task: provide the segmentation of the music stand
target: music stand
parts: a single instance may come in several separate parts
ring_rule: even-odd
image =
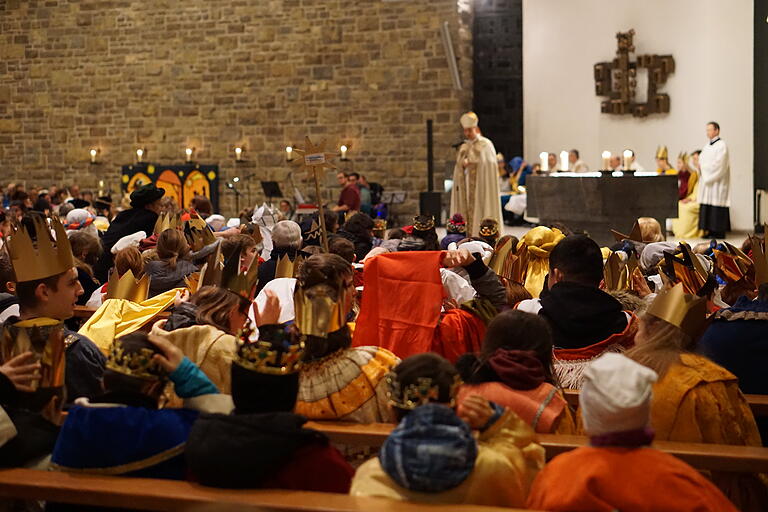
[[[260,181],[264,194],[268,199],[268,201],[271,205],[273,197],[283,197],[283,195],[278,182],[276,181]]]

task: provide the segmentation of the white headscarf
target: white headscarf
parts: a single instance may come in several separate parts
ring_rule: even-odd
[[[596,359],[585,369],[580,397],[580,403],[585,431],[588,435],[593,436],[642,429],[649,425],[653,383],[659,378],[656,372],[620,354],[614,353],[607,353]]]

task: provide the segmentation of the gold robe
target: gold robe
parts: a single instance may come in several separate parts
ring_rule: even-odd
[[[396,484],[382,469],[379,458],[371,459],[359,467],[352,482],[350,494],[356,496],[383,497],[405,501],[424,502],[434,504],[467,504],[502,507],[524,507],[533,481],[545,463],[545,451],[536,441],[535,433],[523,420],[511,411],[507,411],[491,428],[480,434],[475,467],[467,479],[454,489],[437,493],[411,491]]]
[[[484,218],[490,218],[496,220],[499,226],[503,226],[498,177],[498,167],[495,148],[490,140],[478,134],[473,141],[465,141],[459,149],[454,170],[450,209],[451,214],[460,213],[465,217],[467,224],[467,236],[474,236],[478,235],[480,223]]]
[[[662,378],[654,384],[651,412],[651,424],[656,433],[655,440],[751,446],[762,446],[760,435],[750,408],[739,389],[737,377],[703,356],[686,353],[681,355],[681,362],[672,366]],[[711,479],[736,506],[743,510],[766,510],[766,491],[764,483],[755,475],[745,474],[712,472]]]
[[[688,185],[688,194],[684,201],[678,201],[678,218],[672,220],[672,225],[675,238],[683,240],[688,239],[703,238],[704,234],[703,230],[699,229],[699,215],[700,207],[698,200],[699,176],[697,172],[692,172],[689,178]]]

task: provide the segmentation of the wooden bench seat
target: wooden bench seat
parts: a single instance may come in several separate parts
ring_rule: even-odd
[[[33,500],[41,500],[83,505],[96,505],[106,507],[129,507],[133,509],[163,511],[200,510],[202,505],[210,505],[204,510],[265,510],[307,512],[422,512],[426,511],[443,512],[513,512],[514,509],[464,505],[439,506],[396,501],[383,498],[355,497],[342,494],[279,490],[239,490],[211,488],[183,481],[88,475],[21,469],[0,470],[0,497]],[[213,509],[213,503],[221,506]]]
[[[653,447],[677,457],[699,470],[711,470],[731,472],[768,473],[768,448],[726,445],[656,441]],[[323,432],[334,442],[341,444],[379,447],[396,425],[390,424],[358,424],[339,422],[308,422],[306,426]],[[588,444],[588,438],[584,436],[549,434],[538,434],[539,442],[545,449],[548,460],[557,455]]]
[[[755,417],[768,417],[768,395],[764,395],[746,394],[745,398],[752,412]],[[566,400],[572,409],[576,410],[579,405],[579,390],[565,389],[563,391]]]

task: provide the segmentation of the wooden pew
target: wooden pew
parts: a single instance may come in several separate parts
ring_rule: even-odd
[[[768,417],[768,395],[761,395],[747,394],[749,395],[744,395],[751,410],[755,417]],[[565,389],[563,391],[566,400],[573,410],[577,409],[579,405],[579,390]]]
[[[694,443],[685,443],[665,441],[653,442],[653,447],[677,457],[699,470],[711,470],[733,472],[761,473],[768,472],[768,448]],[[396,425],[390,424],[356,424],[340,422],[308,422],[306,426],[323,432],[334,442],[341,444],[379,447]],[[588,437],[552,434],[538,434],[539,442],[545,449],[548,460],[560,454],[588,444]]]
[[[467,505],[438,506],[397,501],[383,498],[355,497],[342,494],[280,490],[239,490],[211,488],[183,481],[103,476],[21,469],[0,470],[0,497],[108,507],[129,507],[133,509],[163,511],[200,510],[202,506],[209,505],[205,510],[266,510],[301,512],[468,512],[514,512],[513,509]]]

